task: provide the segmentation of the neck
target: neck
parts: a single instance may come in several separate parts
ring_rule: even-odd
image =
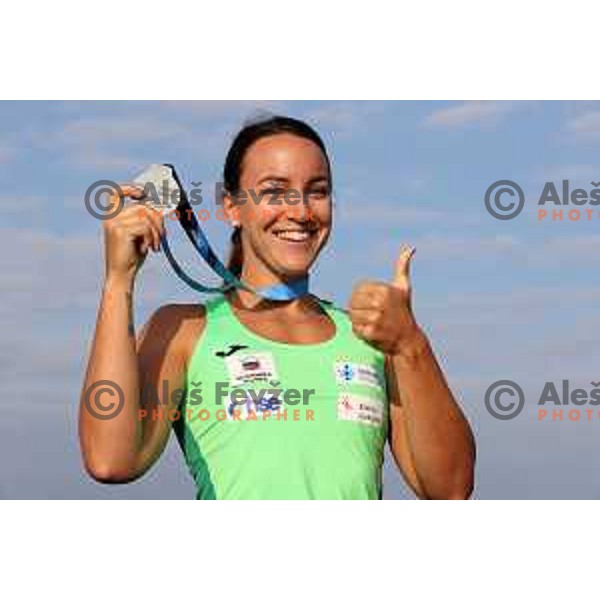
[[[236,299],[235,303],[239,306],[250,309],[257,308],[282,309],[280,310],[295,312],[300,311],[305,312],[308,306],[314,307],[314,302],[309,293],[283,300],[270,299],[247,290],[237,288],[230,297]],[[279,286],[283,287],[298,284],[299,280],[306,279],[308,274],[291,277],[284,277],[278,276],[264,268],[264,266],[256,267],[249,266],[245,261],[240,277],[243,283],[257,290],[271,291]]]
[[[241,271],[240,278],[243,282],[256,289],[269,287],[284,284],[290,284],[297,280],[308,276],[308,273],[292,276],[284,276],[276,274],[271,271],[262,264],[254,264],[250,265],[245,261]]]
[[[284,301],[275,301],[259,297],[255,294],[242,289],[235,289],[225,293],[228,299],[232,305],[241,310],[262,311],[274,312],[291,316],[305,315],[308,313],[319,312],[317,299],[310,294],[290,300]]]
[[[263,298],[279,301],[291,299],[304,295],[308,292],[308,273],[302,273],[288,276],[276,274],[267,269],[262,264],[260,268],[244,266],[241,275],[241,280],[250,287],[254,288]]]

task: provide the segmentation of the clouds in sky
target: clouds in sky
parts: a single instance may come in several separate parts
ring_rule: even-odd
[[[572,132],[578,139],[591,140],[600,140],[600,110],[592,110],[578,115],[569,121],[566,127],[567,131]]]
[[[428,126],[433,127],[441,127],[458,128],[473,124],[479,124],[498,120],[504,117],[518,106],[518,103],[506,101],[465,101],[467,102],[457,103],[447,107],[438,109],[432,112],[424,119],[424,123]]]
[[[193,489],[177,448],[172,446],[146,479],[131,486],[101,487],[82,475],[76,436],[77,403],[100,293],[103,263],[100,225],[82,207],[85,188],[96,179],[126,180],[148,162],[169,161],[179,165],[185,182],[218,180],[228,145],[240,123],[264,109],[311,120],[326,140],[333,160],[336,192],[336,222],[332,241],[318,264],[313,277],[315,290],[343,305],[358,278],[389,278],[400,243],[409,242],[418,247],[412,269],[416,311],[479,438],[478,498],[599,497],[600,477],[595,468],[600,418],[597,423],[540,423],[535,420],[535,395],[548,379],[600,380],[597,364],[598,299],[596,258],[600,249],[597,223],[540,223],[534,218],[536,206],[529,199],[522,214],[512,221],[498,222],[486,212],[482,198],[489,183],[506,177],[522,182],[527,191],[541,189],[542,181],[576,177],[583,182],[600,180],[590,152],[600,140],[600,113],[594,104],[481,102],[241,102],[8,103],[0,107],[0,201],[4,207],[0,230],[1,305],[0,380],[0,464],[4,497],[27,498],[62,497],[193,497]],[[161,255],[154,255],[143,266],[136,294],[136,322],[139,326],[161,303],[200,300],[176,280]],[[526,410],[515,421],[497,422],[486,412],[483,403],[486,388],[497,379],[521,381],[529,396]],[[171,228],[175,249],[196,275],[205,274],[175,226]],[[386,497],[411,497],[391,464],[386,465]],[[228,233],[222,223],[208,222],[205,227],[219,254],[226,252]],[[564,145],[565,134],[578,142]]]

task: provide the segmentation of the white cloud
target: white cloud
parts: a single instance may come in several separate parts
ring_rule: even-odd
[[[583,113],[576,116],[568,122],[566,127],[567,131],[573,135],[578,139],[600,140],[600,110],[596,110]]]
[[[492,121],[496,121],[515,108],[515,103],[507,101],[467,101],[442,109],[436,110],[426,117],[424,124],[430,127],[459,127],[475,123],[479,124]]]
[[[44,151],[51,151],[70,165],[89,167],[100,169],[119,169],[138,164],[140,160],[134,157],[139,154],[139,148],[149,148],[155,145],[175,145],[189,136],[189,128],[173,119],[161,118],[160,114],[145,114],[131,116],[109,115],[88,117],[69,120],[62,124],[60,128],[47,131],[38,130],[29,134],[30,142]]]
[[[143,168],[138,158],[116,152],[100,150],[101,149],[84,146],[69,155],[68,160],[70,165],[94,169],[110,171],[116,171],[133,170],[137,165],[138,171]]]
[[[317,103],[301,112],[299,118],[304,118],[320,132],[324,130],[338,137],[346,137],[367,131],[372,125],[372,118],[386,109],[386,102],[354,101],[331,101],[329,102]]]
[[[130,143],[159,141],[182,134],[184,130],[182,126],[170,121],[166,121],[158,117],[145,116],[141,117],[131,116],[124,117],[113,116],[109,117],[89,117],[68,121],[58,135],[59,139],[70,145],[83,146],[94,146],[100,143],[126,142]]]
[[[123,169],[141,163],[134,157],[140,153],[136,148],[151,148],[160,144],[173,144],[187,132],[185,127],[173,121],[146,114],[136,115],[131,116],[117,115],[105,115],[71,119],[56,129],[28,131],[23,134],[29,145],[40,151],[51,154],[52,158],[76,167],[90,167],[102,170]]]
[[[75,326],[77,319],[83,319],[86,324],[94,321],[104,275],[104,244],[100,221],[97,228],[87,233],[60,234],[40,229],[14,228],[5,227],[0,229],[0,292],[4,301],[0,304],[0,325],[7,339],[11,339],[7,332],[14,330],[17,337],[21,337],[23,324],[52,323],[55,318]],[[135,299],[136,325],[140,325],[153,310],[168,302],[185,302],[197,297],[185,285],[181,284],[169,267],[162,253],[150,252],[137,277]],[[194,253],[190,245],[181,233],[177,232],[171,240],[173,250],[189,269],[192,276],[201,278],[215,277]]]

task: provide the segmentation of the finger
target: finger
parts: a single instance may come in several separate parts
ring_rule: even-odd
[[[159,238],[163,236],[165,232],[165,217],[164,213],[156,208],[152,205],[150,205],[151,210],[150,211],[150,215],[154,221],[158,229],[159,234]]]
[[[145,256],[152,242],[152,237],[148,227],[144,227],[136,237],[136,242],[137,242],[140,253]]]
[[[145,196],[143,189],[139,186],[132,184],[126,183],[128,184],[119,184],[120,191],[121,193],[121,197],[129,197],[139,199]]]
[[[392,285],[404,289],[410,289],[410,262],[416,250],[415,248],[403,243],[395,265],[394,279],[393,277]]]
[[[384,296],[386,285],[379,282],[367,282],[359,284],[355,287],[350,299],[349,304],[351,308],[375,308],[379,306]]]
[[[361,323],[352,324],[352,328],[355,334],[360,338],[366,341],[370,340],[372,336],[373,327],[371,324]]]
[[[160,238],[162,234],[162,228],[164,227],[161,216],[156,210],[144,205],[140,205],[131,209],[124,218],[129,226],[134,226],[140,223],[146,225],[149,229],[152,239],[151,247],[156,251],[158,251],[160,244]]]
[[[152,214],[153,210],[147,210],[143,213],[143,217],[149,225],[152,238],[152,247],[154,251],[158,251],[160,244],[160,238],[161,236],[158,224]]]
[[[154,203],[150,202],[145,202],[134,205],[141,210],[146,211],[149,216],[158,224],[160,224],[161,229],[164,222],[164,212],[157,207]]]
[[[382,282],[374,280],[360,280],[354,285],[352,294],[361,293],[370,293],[374,291],[379,290],[382,286]]]
[[[148,245],[148,236],[145,234],[137,238],[137,242],[139,253],[143,256],[147,255]]]
[[[152,230],[152,226],[148,218],[141,219],[138,215],[134,221],[126,224],[125,228],[129,236],[134,238],[139,250],[142,254],[146,254],[148,250],[154,243]]]
[[[350,318],[353,325],[371,325],[375,323],[379,317],[380,313],[376,311],[369,309],[350,309],[349,312]]]
[[[164,212],[156,208],[152,207],[150,214],[154,221],[158,229],[159,247],[160,249],[160,242],[161,238],[165,235],[165,216]]]
[[[379,297],[372,294],[358,294],[351,297],[349,304],[349,310],[370,310],[378,308],[380,306],[380,302]]]
[[[114,221],[118,221],[126,226],[130,226],[136,223],[145,221],[144,214],[148,212],[146,205],[135,202],[126,205]]]

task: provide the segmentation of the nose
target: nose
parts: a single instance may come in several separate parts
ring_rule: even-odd
[[[291,221],[302,223],[307,223],[305,222],[315,219],[309,201],[309,199],[306,195],[296,203],[286,203],[284,200],[284,210],[285,218]]]

